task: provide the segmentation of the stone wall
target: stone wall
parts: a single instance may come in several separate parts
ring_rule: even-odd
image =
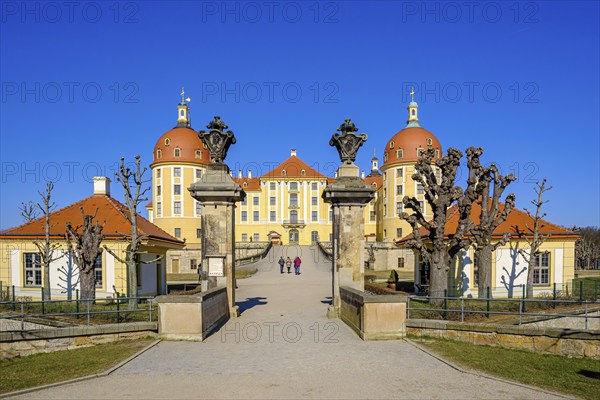
[[[224,286],[194,295],[168,296],[160,296],[156,298],[159,308],[159,321],[158,332],[161,337],[188,340],[203,340],[224,323],[229,317],[227,290]]]
[[[364,340],[397,339],[405,336],[406,307],[406,297],[394,295],[367,295],[363,292],[347,287],[340,287],[341,303],[340,318]]]
[[[432,337],[466,342],[481,345],[496,346],[530,351],[540,353],[558,354],[568,356],[600,359],[600,331],[580,331],[569,329],[545,328],[539,328],[527,326],[493,324],[465,323],[445,321],[413,319],[406,322],[406,331],[408,336],[421,337]]]
[[[55,351],[66,350],[129,339],[133,340],[157,336],[157,322],[137,322],[133,323],[111,324],[95,326],[81,326],[62,328],[52,328],[24,333],[5,332],[0,334],[0,359],[8,359],[40,353],[47,353]]]
[[[400,271],[414,271],[415,259],[413,250],[397,247],[393,242],[368,242],[365,247],[365,260],[370,261],[368,268],[371,270],[378,271],[396,269]],[[402,261],[399,262],[399,259],[403,259],[403,267],[401,265]]]

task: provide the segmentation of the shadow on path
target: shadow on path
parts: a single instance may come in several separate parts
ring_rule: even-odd
[[[330,297],[327,297],[323,300],[321,300],[321,303],[329,305],[333,304],[332,303],[332,297],[328,296]]]
[[[239,308],[239,312],[241,313],[256,306],[265,305],[269,302],[263,301],[264,300],[268,299],[265,297],[250,297],[252,298],[248,298],[245,300],[240,302],[236,302],[236,304]]]

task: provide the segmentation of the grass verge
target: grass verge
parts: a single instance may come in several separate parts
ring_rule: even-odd
[[[250,277],[256,273],[257,271],[257,269],[242,270],[243,269],[236,269],[235,272],[236,279],[245,279]]]
[[[432,339],[413,339],[414,341],[453,362],[465,368],[481,371],[486,373],[526,384],[544,388],[555,391],[578,396],[587,399],[598,399],[598,390],[600,382],[600,362],[590,359],[570,358],[565,356],[535,353],[525,351],[486,346],[475,345],[463,342]]]
[[[0,393],[5,393],[76,378],[103,372],[131,356],[150,344],[153,340],[148,340],[122,341],[77,349],[38,354],[7,360],[0,360],[0,370],[2,374],[0,381]]]

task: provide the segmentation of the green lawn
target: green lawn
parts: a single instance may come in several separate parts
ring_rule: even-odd
[[[150,344],[152,339],[132,341],[123,341],[70,350],[59,351],[51,353],[38,354],[9,360],[0,360],[1,377],[0,382],[0,393],[4,393],[62,381],[102,372],[116,365]]]
[[[556,355],[541,354],[524,351],[485,346],[480,346],[462,342],[433,339],[412,339],[421,345],[439,354],[449,360],[468,369],[478,370],[483,372],[523,383],[573,395],[588,399],[600,399],[600,364],[599,360],[572,358]]]

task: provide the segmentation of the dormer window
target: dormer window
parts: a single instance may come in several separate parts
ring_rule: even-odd
[[[243,184],[244,189],[245,188],[247,188],[247,184],[245,181]]]
[[[373,188],[377,188],[377,184],[375,182],[372,184]]]
[[[162,157],[162,151],[159,149],[158,148],[156,156],[158,160],[159,159]]]
[[[195,159],[201,159],[202,154],[200,150],[196,150],[195,153]]]
[[[390,145],[389,148],[392,149],[394,148],[395,144],[395,143],[393,140],[391,143],[390,141]]]
[[[203,143],[203,148],[206,149],[207,149],[207,147],[205,143]]]
[[[398,149],[397,152],[397,158],[403,158],[403,149]]]
[[[431,138],[427,138],[427,145],[431,146],[432,144],[432,140]]]
[[[386,153],[388,152],[384,153],[384,162],[387,162],[388,158],[388,153]]]
[[[284,168],[281,173],[282,176],[286,176],[286,171]]]
[[[438,158],[440,157],[440,151],[441,150],[437,149],[435,151],[435,157]]]
[[[169,146],[171,141],[169,140],[171,139],[167,138],[165,140],[165,146]]]
[[[177,148],[175,148],[174,151],[174,157],[180,157],[181,155],[181,149]]]
[[[417,156],[419,157],[423,156],[424,152],[424,149],[422,148],[418,148],[417,151]]]
[[[301,171],[301,175],[304,176],[305,176],[306,173],[304,169],[302,170]]]

